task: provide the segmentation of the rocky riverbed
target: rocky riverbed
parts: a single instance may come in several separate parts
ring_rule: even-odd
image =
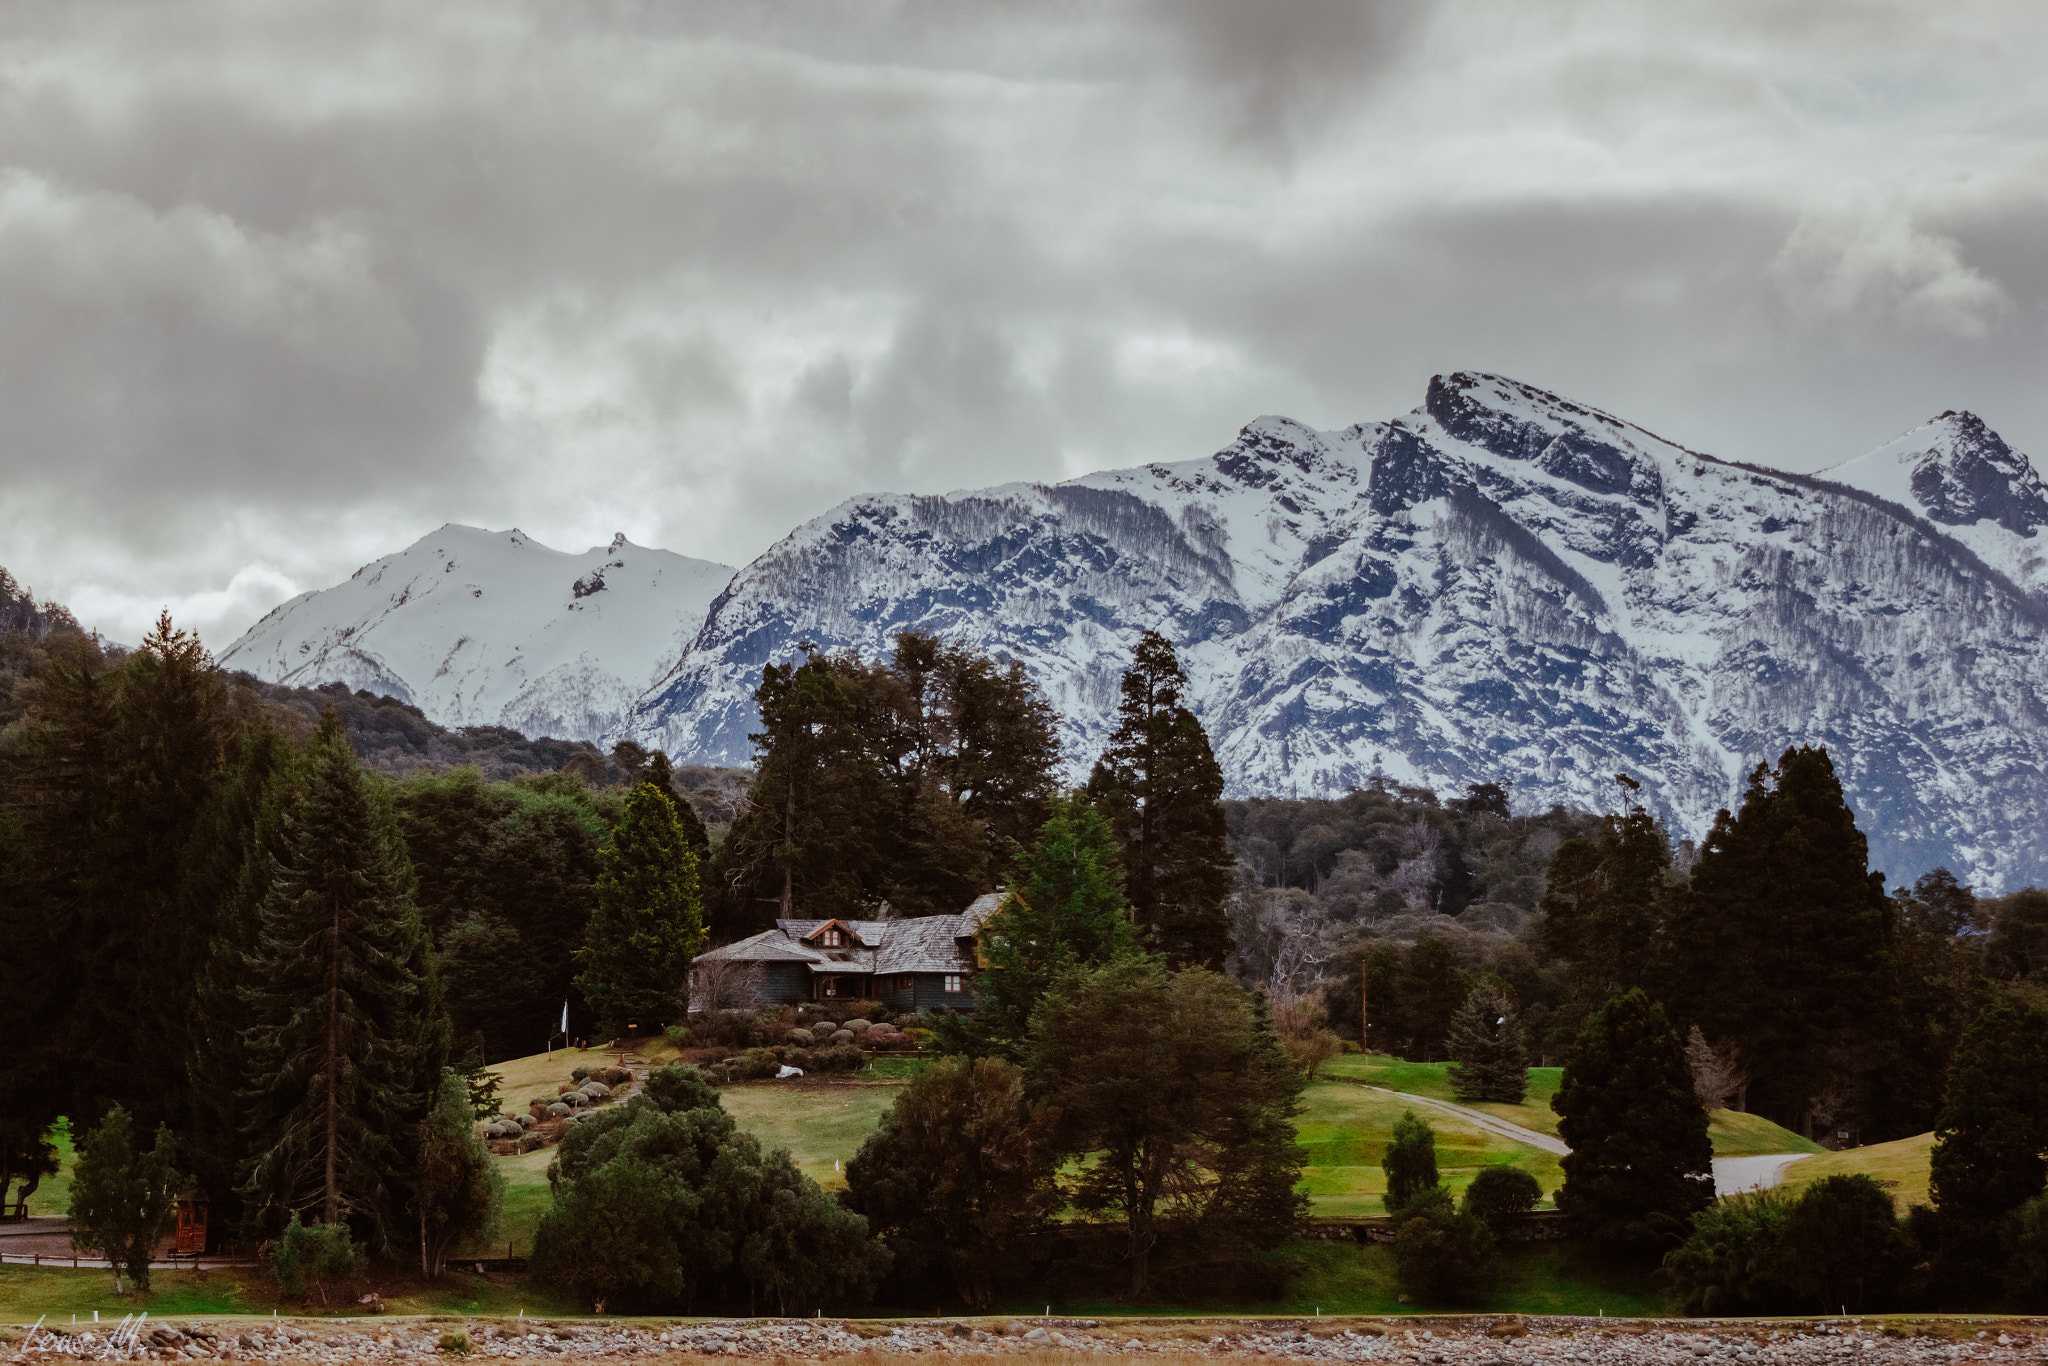
[[[693,1361],[719,1357],[766,1357],[776,1361],[1028,1355],[1063,1364],[1084,1356],[1274,1359],[1312,1362],[1545,1363],[1627,1366],[1726,1362],[1758,1366],[1814,1362],[1864,1366],[1972,1361],[2048,1363],[2048,1320],[1992,1323],[1959,1320],[1635,1321],[1504,1316],[1456,1319],[1129,1321],[1107,1323],[1077,1319],[881,1321],[804,1320],[632,1321],[385,1319],[342,1321],[188,1320],[154,1323],[0,1328],[0,1360],[40,1363],[61,1360],[272,1361],[347,1366],[360,1362],[633,1358]]]

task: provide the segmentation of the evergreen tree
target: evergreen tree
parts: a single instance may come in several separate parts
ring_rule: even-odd
[[[898,1094],[894,1105],[846,1168],[846,1206],[864,1216],[893,1253],[895,1274],[915,1273],[930,1265],[942,1268],[969,1309],[985,1312],[1019,1245],[1057,1210],[1061,1197],[1054,1179],[1059,1155],[1052,1141],[1053,1115],[1026,1100],[1022,1072],[1002,1059],[947,1057],[922,1073]]]
[[[1521,1028],[1506,997],[1496,987],[1482,984],[1471,992],[1450,1025],[1447,1040],[1447,1054],[1457,1065],[1450,1069],[1450,1079],[1457,1098],[1463,1102],[1484,1101],[1520,1105],[1526,1095],[1528,1056]]]
[[[1385,1179],[1384,1204],[1390,1214],[1400,1215],[1427,1197],[1442,1190],[1437,1162],[1433,1127],[1409,1109],[1396,1122],[1381,1163]]]
[[[1133,1296],[1147,1294],[1152,1253],[1164,1236],[1198,1231],[1206,1252],[1267,1250],[1292,1234],[1306,1207],[1295,1186],[1305,1159],[1291,1124],[1305,1082],[1286,1058],[1264,1009],[1219,975],[1197,968],[1170,974],[1157,959],[1135,955],[1116,958],[1096,969],[1072,969],[1055,982],[1033,1015],[1027,1070],[1033,1091],[1059,1111],[1062,1152],[1084,1159],[1071,1202],[1084,1213],[1113,1214],[1124,1222]]]
[[[1936,1126],[1930,1178],[1935,1205],[1958,1238],[1989,1239],[1989,1230],[2015,1207],[2041,1193],[2048,1180],[2048,1063],[2048,1014],[2036,1007],[2021,1008],[1995,997],[1966,1031],[1956,1053],[1948,1087],[1948,1099]]]
[[[686,843],[696,857],[701,868],[708,867],[711,854],[711,845],[708,831],[688,800],[675,786],[672,767],[665,752],[655,751],[648,758],[645,778],[671,800]]]
[[[1695,1095],[1683,1047],[1661,1008],[1637,988],[1612,998],[1587,1021],[1567,1061],[1561,1085],[1550,1104],[1559,1117],[1559,1134],[1572,1150],[1562,1159],[1566,1182],[1556,1201],[1577,1234],[1609,1245],[1642,1246],[1683,1238],[1691,1216],[1714,1200],[1708,1120]]]
[[[675,799],[651,778],[644,778],[631,795],[603,855],[596,900],[576,982],[606,1031],[616,1038],[636,1023],[651,1027],[681,1017],[690,962],[706,940],[697,860],[677,815]]]
[[[1752,1075],[1750,1107],[1788,1126],[1811,1128],[1811,1101],[1831,1084],[1845,1084],[1830,1072],[1830,1059],[1853,1058],[1867,1074],[1882,1055],[1881,1042],[1897,1017],[1889,970],[1891,917],[1880,884],[1867,870],[1867,849],[1825,749],[1787,749],[1775,770],[1756,766],[1738,816],[1720,813],[1691,871],[1691,894],[1681,899],[1674,926],[1671,986],[1682,1021],[1699,1024],[1708,1037],[1736,1044]]]
[[[140,1150],[132,1118],[116,1105],[97,1129],[83,1139],[72,1181],[69,1212],[75,1249],[101,1255],[113,1265],[116,1294],[121,1293],[121,1271],[127,1270],[138,1291],[149,1292],[149,1268],[155,1249],[176,1221],[176,1198],[186,1179],[173,1168],[175,1142],[168,1127],[159,1125],[152,1150]]]
[[[980,1055],[992,1052],[1014,1060],[1022,1057],[1033,1010],[1053,979],[1071,967],[1096,965],[1136,949],[1127,907],[1119,886],[1121,874],[1113,838],[1101,814],[1079,798],[1055,797],[1032,851],[1019,855],[1020,879],[979,938],[985,966],[977,981],[979,1008],[974,1016],[946,1019],[946,1047]]]
[[[1231,890],[1233,861],[1227,849],[1227,827],[1221,803],[1223,779],[1200,721],[1181,702],[1187,680],[1168,641],[1155,632],[1145,632],[1123,677],[1117,723],[1087,783],[1090,800],[1105,811],[1118,842],[1126,874],[1125,891],[1150,950],[1164,955],[1172,967],[1197,966],[1219,969],[1231,951],[1230,922],[1223,903]]]
[[[1569,963],[1574,990],[1588,1008],[1631,986],[1649,986],[1672,892],[1667,881],[1672,857],[1664,830],[1639,805],[1622,817],[1607,817],[1593,837],[1566,841],[1551,859],[1541,906],[1545,946]]]
[[[1898,1223],[1893,1198],[1868,1174],[1827,1176],[1805,1188],[1784,1227],[1781,1250],[1784,1280],[1824,1312],[1846,1308],[1857,1313],[1888,1307],[1910,1263],[1909,1243]]]
[[[325,1226],[349,1219],[377,1246],[389,1245],[403,1227],[415,1166],[414,1135],[431,1102],[446,1057],[447,1037],[430,943],[411,896],[411,873],[392,813],[377,800],[330,709],[310,747],[304,790],[284,813],[279,856],[260,909],[261,932],[245,986],[253,1156],[244,1186],[254,1214],[274,1233],[290,1212],[316,1210]]]
[[[884,842],[874,827],[891,811],[880,772],[859,728],[854,705],[829,659],[813,652],[802,664],[767,665],[755,697],[764,729],[750,736],[759,754],[757,773],[721,852],[720,913],[714,929],[722,941],[755,932],[779,918],[861,917],[870,907],[877,863]]]
[[[507,1185],[475,1128],[476,1115],[468,1085],[457,1071],[445,1069],[433,1108],[421,1125],[414,1199],[419,1223],[422,1273],[431,1278],[439,1277],[445,1257],[452,1247],[462,1242],[489,1241],[496,1230]]]

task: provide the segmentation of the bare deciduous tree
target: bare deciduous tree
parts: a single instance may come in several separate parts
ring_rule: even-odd
[[[1696,1023],[1689,1032],[1686,1051],[1696,1093],[1707,1112],[1726,1108],[1731,1097],[1743,1098],[1750,1078],[1741,1061],[1739,1050],[1731,1043],[1718,1050],[1709,1044]]]

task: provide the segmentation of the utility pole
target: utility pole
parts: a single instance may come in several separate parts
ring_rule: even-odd
[[[1361,977],[1361,1053],[1369,1053],[1369,960],[1362,958],[1360,971]]]

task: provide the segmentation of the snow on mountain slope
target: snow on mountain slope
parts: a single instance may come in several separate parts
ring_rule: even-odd
[[[1950,411],[1861,457],[1822,471],[1820,477],[1870,492],[1907,508],[1937,524],[2030,594],[2048,602],[2048,490],[2026,456],[2013,450],[1975,414]]]
[[[341,586],[300,595],[269,613],[221,655],[222,664],[273,682],[314,685],[334,681],[407,700],[443,726],[501,725],[535,736],[599,740],[609,739],[637,697],[672,664],[701,626],[707,605],[732,576],[731,568],[614,538],[613,544],[574,555],[552,550],[515,531],[497,532],[449,524],[394,555],[365,566]]]
[[[1680,833],[1700,835],[1752,765],[1800,742],[1829,746],[1873,844],[1874,865],[1908,877],[1942,862],[1989,888],[2048,877],[2048,706],[2043,607],[1986,566],[2012,563],[1940,519],[1993,507],[1992,526],[2028,525],[2030,504],[1959,462],[1922,513],[1822,481],[1738,466],[1689,451],[1610,416],[1499,377],[1459,374],[1433,380],[1423,407],[1395,421],[1320,433],[1281,418],[1260,418],[1213,458],[1098,474],[1056,486],[1015,485],[935,497],[883,495],[854,499],[800,528],[733,578],[690,648],[634,712],[631,733],[684,759],[745,763],[761,664],[793,656],[800,643],[881,654],[910,626],[1022,660],[1061,710],[1071,771],[1083,774],[1109,728],[1118,677],[1140,630],[1155,627],[1177,643],[1233,793],[1330,794],[1381,776],[1453,793],[1470,782],[1512,779],[1523,803],[1615,804],[1614,773],[1628,771]],[[1995,465],[2004,444],[1986,432],[1969,450]],[[2033,471],[2017,456],[2007,484],[2022,491]]]

